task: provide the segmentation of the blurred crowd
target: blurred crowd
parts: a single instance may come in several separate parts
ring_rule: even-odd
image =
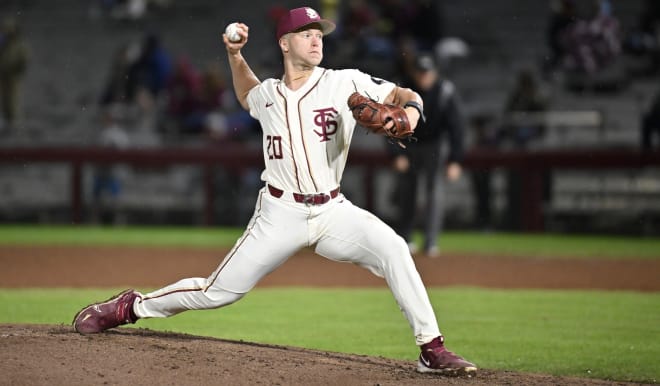
[[[580,89],[591,86],[600,89],[619,89],[626,85],[629,76],[638,74],[653,75],[658,73],[660,66],[660,7],[657,1],[645,0],[636,24],[625,29],[622,25],[611,0],[598,0],[587,2],[581,2],[574,0],[557,0],[551,3],[551,12],[547,30],[549,54],[545,64],[545,71],[562,70],[571,76],[568,83],[569,88]],[[639,68],[635,71],[626,63],[624,54],[640,59]]]
[[[471,55],[470,42],[448,30],[446,9],[442,0],[320,0],[315,5],[323,17],[336,21],[338,30],[324,39],[325,53],[323,66],[331,68],[358,68],[420,91],[432,112],[440,112],[438,117],[429,114],[433,124],[441,128],[428,135],[420,127],[419,143],[412,146],[418,152],[432,152],[432,162],[441,161],[443,176],[434,175],[436,182],[456,180],[466,148],[497,150],[504,148],[525,149],[547,133],[543,121],[530,118],[553,108],[546,87],[562,87],[569,91],[620,92],[635,77],[657,77],[660,73],[660,1],[643,0],[643,6],[634,25],[625,27],[617,15],[616,1],[607,0],[548,0],[545,28],[544,56],[528,67],[511,69],[513,82],[501,104],[501,111],[467,116],[462,104],[461,89],[451,79],[453,66]],[[131,146],[194,143],[222,143],[259,140],[260,131],[256,121],[237,105],[229,75],[217,58],[202,61],[186,52],[173,52],[157,29],[144,28],[145,32],[126,42],[107,58],[107,68],[99,72],[105,79],[97,96],[99,145],[123,148]],[[0,30],[0,133],[12,130],[21,117],[20,91],[30,63],[29,43],[21,35],[20,19],[11,18],[4,21]],[[92,0],[89,4],[89,17],[94,20],[102,18],[137,23],[173,6],[172,0]],[[639,118],[641,147],[648,151],[660,147],[660,88],[659,84],[656,95]],[[492,217],[490,175],[475,170],[470,176],[476,199],[477,222],[489,226]],[[279,54],[276,45],[270,44],[259,50],[259,77],[280,76]],[[411,185],[414,178],[408,170],[410,162],[419,166],[428,161],[411,156],[403,162],[400,156],[406,152],[391,148],[394,171],[400,175],[400,185]],[[264,26],[274,31],[277,21],[287,8],[276,3],[263,11]],[[103,178],[111,173],[101,171],[95,189],[113,191],[119,190]],[[397,189],[399,207],[417,193]],[[520,178],[513,174],[508,177],[509,190],[514,193]],[[442,212],[442,201],[428,203],[438,211]],[[512,207],[521,197],[508,197]],[[432,229],[442,229],[440,224],[430,224]],[[423,247],[429,251],[433,246],[427,242]]]
[[[227,77],[220,63],[210,62],[200,69],[194,66],[190,58],[185,53],[175,57],[165,48],[158,34],[148,33],[140,41],[125,45],[117,50],[112,61],[99,101],[104,119],[109,117],[115,122],[138,122],[142,125],[150,126],[159,136],[171,141],[180,141],[182,136],[198,136],[211,140],[230,139],[238,139],[245,134],[251,134],[254,128],[254,121],[250,118],[248,113],[238,108],[233,92],[227,83]]]
[[[157,30],[152,29],[132,41],[126,42],[109,57],[104,89],[99,91],[100,121],[107,121],[109,117],[120,122],[137,115],[141,125],[152,126],[158,134],[178,141],[177,134],[196,135],[212,140],[246,136],[254,133],[254,122],[237,108],[223,65],[215,59],[200,63],[185,52],[172,52]],[[624,27],[617,16],[617,10],[612,0],[549,0],[546,24],[546,54],[537,68],[511,69],[520,73],[507,101],[502,101],[503,111],[542,111],[550,107],[550,101],[542,96],[543,83],[554,80],[559,72],[568,90],[621,90],[633,76],[657,75],[660,71],[660,2],[643,0],[643,6],[635,25]],[[401,83],[409,82],[416,58],[426,55],[433,57],[441,73],[449,75],[453,61],[470,56],[470,43],[446,30],[448,16],[443,2],[428,0],[318,0],[319,13],[337,23],[337,30],[325,39],[325,67],[359,67],[370,73]],[[5,20],[0,31],[0,97],[2,104],[2,127],[13,127],[20,114],[21,85],[29,63],[28,45],[21,36],[20,18]],[[92,19],[104,18],[138,23],[173,7],[172,0],[89,0],[89,14]],[[272,44],[260,51],[260,77],[278,76],[279,56]],[[508,135],[516,145],[542,134],[542,127],[527,127],[512,133],[509,126],[498,135],[499,139]],[[265,26],[273,30],[285,7],[281,5],[273,5],[263,11]],[[145,30],[150,30],[149,23],[144,22]]]
[[[186,52],[173,54],[157,33],[153,32],[142,37],[140,41],[128,43],[114,53],[100,101],[105,121],[109,117],[115,122],[133,120],[152,127],[164,141],[195,138],[213,141],[252,138],[258,130],[250,116],[237,106],[228,77],[220,63],[211,62],[198,68]],[[366,70],[399,82],[405,82],[416,56],[429,53],[444,60],[453,55],[466,55],[466,47],[449,53],[439,52],[443,34],[443,14],[438,2],[426,0],[401,1],[395,0],[381,0],[377,1],[353,0],[342,2],[335,0],[323,0],[319,11],[327,18],[334,19],[338,26],[337,31],[325,39],[325,65],[329,67],[344,67],[348,63],[357,63],[375,59],[380,68],[375,71]],[[277,76],[279,52],[270,52],[277,47],[263,48],[260,77]],[[104,14],[112,15],[116,6],[125,11],[132,2],[104,1],[95,5]],[[267,9],[264,16],[273,30],[286,7],[275,5]],[[392,62],[391,58],[398,58],[390,70],[382,67]]]

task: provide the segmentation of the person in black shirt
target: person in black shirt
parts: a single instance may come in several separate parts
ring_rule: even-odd
[[[423,249],[426,255],[432,257],[439,255],[438,239],[442,229],[444,212],[443,207],[443,180],[455,181],[462,175],[461,163],[464,150],[464,128],[465,124],[460,101],[455,85],[449,80],[442,77],[433,56],[429,54],[419,54],[408,71],[407,82],[419,92],[424,102],[425,122],[419,122],[414,134],[415,140],[405,143],[405,148],[393,144],[390,148],[394,154],[393,167],[397,174],[396,199],[399,211],[398,232],[408,243],[412,253],[418,250],[411,238],[417,217],[417,195],[418,181],[424,180],[426,200],[423,232],[424,236]],[[448,140],[448,154],[446,160],[442,151],[446,136]]]

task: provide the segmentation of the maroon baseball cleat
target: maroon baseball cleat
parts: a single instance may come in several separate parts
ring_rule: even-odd
[[[417,371],[423,373],[439,373],[445,375],[455,376],[464,375],[470,375],[476,373],[477,369],[476,365],[467,361],[459,356],[446,349],[444,345],[444,336],[438,336],[430,342],[421,346],[421,351],[418,363]]]
[[[135,300],[141,297],[139,293],[131,289],[128,289],[102,303],[96,303],[88,306],[79,311],[74,318],[73,323],[74,329],[81,334],[88,334],[97,333],[122,325],[130,323],[135,323],[138,319],[133,312],[132,307]]]

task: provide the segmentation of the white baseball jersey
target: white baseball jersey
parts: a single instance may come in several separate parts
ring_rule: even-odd
[[[333,70],[316,67],[304,86],[295,91],[290,90],[281,79],[268,79],[249,91],[248,100],[251,115],[260,121],[263,131],[265,168],[261,179],[272,185],[285,191],[304,193],[329,192],[339,186],[345,166],[355,125],[355,121],[347,105],[348,95],[356,91],[380,101],[384,100],[395,87],[393,83],[374,78],[358,70],[351,69],[341,70]]]

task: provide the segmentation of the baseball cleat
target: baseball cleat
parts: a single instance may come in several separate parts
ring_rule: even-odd
[[[133,313],[132,308],[134,301],[142,296],[138,292],[128,289],[104,302],[92,304],[84,308],[75,315],[73,322],[73,326],[76,331],[82,334],[88,334],[97,333],[122,325],[136,322],[138,318]]]
[[[437,373],[450,376],[469,376],[475,374],[477,370],[476,365],[468,361],[446,349],[444,345],[444,338],[441,336],[426,344],[421,346],[421,351],[418,362],[417,371],[421,373]]]
[[[430,258],[436,258],[440,256],[440,249],[436,246],[431,246],[433,247],[426,248],[424,253],[425,253],[426,256]]]

